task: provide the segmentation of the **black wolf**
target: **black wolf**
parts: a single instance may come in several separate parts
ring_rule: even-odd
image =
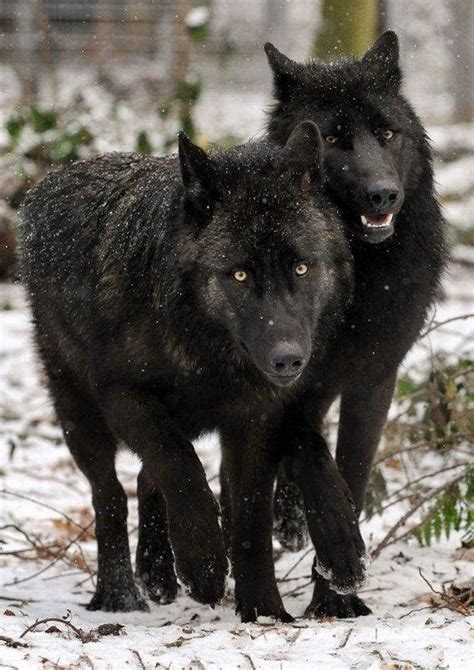
[[[354,258],[355,278],[355,297],[344,322],[320,366],[314,393],[313,416],[317,432],[328,409],[337,396],[341,396],[337,458],[338,465],[352,492],[358,511],[362,509],[370,466],[381,435],[392,397],[398,366],[418,336],[436,296],[446,258],[445,227],[434,192],[431,151],[423,126],[410,105],[400,92],[401,76],[397,36],[390,31],[383,34],[361,60],[330,64],[314,61],[304,64],[293,62],[268,43],[265,48],[274,76],[275,104],[271,112],[268,128],[270,138],[282,144],[302,119],[310,119],[319,126],[325,145],[326,193],[341,213]],[[298,500],[300,495],[292,482],[292,464],[287,462],[279,480],[275,501],[276,527],[283,544],[299,548],[304,541]],[[370,611],[355,595],[341,596],[329,590],[326,582],[316,575],[316,587],[307,615],[356,616]]]
[[[224,505],[232,520],[232,554],[237,606],[244,622],[264,614],[290,620],[282,605],[275,580],[272,556],[272,504],[274,480],[283,451],[295,450],[295,476],[303,492],[310,528],[322,568],[338,589],[352,588],[361,579],[363,546],[348,489],[320,436],[313,430],[305,413],[305,399],[314,386],[313,379],[352,296],[352,259],[337,212],[320,191],[321,138],[315,125],[308,121],[297,126],[282,148],[264,141],[210,155],[180,136],[179,157],[151,158],[136,155],[112,154],[75,164],[48,176],[28,197],[23,212],[23,272],[32,307],[37,343],[66,442],[92,489],[98,547],[98,582],[89,609],[122,610],[146,607],[133,581],[126,525],[127,501],[113,466],[117,442],[122,441],[141,457],[142,468],[138,478],[139,526],[136,575],[156,602],[171,601],[177,592],[173,553],[178,573],[199,602],[215,603],[223,596],[227,562],[217,507],[190,440],[209,430],[219,430],[229,484]]]

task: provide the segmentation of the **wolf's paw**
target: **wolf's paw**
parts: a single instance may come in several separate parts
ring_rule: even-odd
[[[226,577],[228,570],[228,562],[221,530],[218,521],[217,506],[214,499],[204,498],[204,503],[200,510],[195,500],[191,515],[189,510],[185,517],[177,514],[176,521],[173,514],[169,513],[169,522],[171,542],[175,557],[177,572],[180,578],[190,591],[190,596],[198,602],[213,605],[217,603],[224,597]]]
[[[128,589],[119,588],[115,587],[109,588],[103,587],[97,590],[90,602],[86,607],[87,610],[92,611],[100,610],[110,612],[125,612],[138,610],[141,611],[150,611],[146,601],[140,595],[137,588],[134,586]]]
[[[225,588],[227,569],[227,559],[223,550],[222,555],[220,555],[215,552],[209,552],[204,556],[192,554],[185,558],[177,561],[178,574],[183,582],[189,589],[189,595],[199,603],[208,604],[212,606],[221,601],[225,594]]]
[[[308,523],[316,554],[314,565],[315,572],[326,579],[333,590],[346,595],[360,588],[364,580],[366,567],[366,559],[364,543],[360,533],[358,520],[346,485],[332,488],[331,495],[324,500],[320,500],[314,510],[307,511]]]
[[[305,611],[305,617],[311,619],[320,619],[326,617],[333,617],[342,619],[347,618],[353,618],[372,614],[370,608],[355,594],[342,595],[334,592],[329,592],[319,597],[314,596],[312,601]]]
[[[174,602],[176,598],[178,590],[178,585],[171,550],[167,551],[157,550],[156,552],[141,548],[140,543],[137,548],[136,567],[135,576],[137,581],[142,585],[150,599],[159,604],[168,604]]]
[[[240,615],[242,623],[255,622],[259,616],[265,616],[272,617],[284,623],[291,623],[295,619],[285,610],[278,592],[273,593],[268,589],[254,589],[245,594],[236,595],[236,612]]]
[[[137,581],[142,585],[150,599],[159,604],[170,604],[176,600],[178,589],[178,584],[174,570],[171,572],[163,572],[155,569],[148,571],[142,569],[136,572]]]
[[[278,481],[274,501],[274,534],[284,548],[289,551],[294,552],[302,550],[307,544],[309,540],[309,535],[308,530],[302,497],[296,484],[292,481],[286,478],[281,477]]]
[[[162,582],[150,583],[144,585],[147,594],[150,599],[157,604],[164,605],[173,603],[176,599],[178,591],[178,586],[176,578],[173,583],[163,584]]]
[[[324,540],[324,547],[321,542],[315,547],[316,551],[313,567],[314,572],[325,579],[333,590],[338,593],[343,595],[348,594],[360,588],[364,584],[367,560],[364,553],[360,551],[355,545],[339,543],[330,539]],[[334,553],[325,551],[327,545],[329,545],[335,550]]]

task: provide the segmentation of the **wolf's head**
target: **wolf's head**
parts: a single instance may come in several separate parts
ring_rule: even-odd
[[[280,143],[284,143],[294,127],[304,119],[310,119],[318,125],[324,141],[327,182],[331,197],[342,210],[346,221],[357,235],[368,242],[379,243],[392,235],[398,214],[408,193],[418,184],[427,163],[423,158],[429,157],[429,150],[423,130],[414,112],[400,93],[401,77],[398,40],[394,32],[386,31],[360,60],[325,63],[313,60],[306,64],[300,64],[290,60],[269,43],[264,46],[274,77],[274,92],[277,102],[272,111],[269,126],[270,137]]]
[[[276,386],[289,386],[301,376],[314,351],[318,351],[325,336],[323,314],[330,306],[334,313],[350,294],[352,278],[350,257],[340,222],[334,208],[323,198],[313,198],[321,178],[320,162],[322,141],[317,127],[311,122],[304,122],[296,126],[283,147],[266,142],[257,142],[209,155],[181,134],[179,148],[187,236],[180,255],[185,261],[190,298],[199,308],[203,323],[213,323],[222,332],[240,361],[254,366]]]

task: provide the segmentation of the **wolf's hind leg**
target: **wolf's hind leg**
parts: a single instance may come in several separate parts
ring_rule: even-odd
[[[48,370],[51,390],[54,400],[57,414],[63,429],[66,442],[78,466],[90,483],[96,520],[96,536],[98,548],[98,567],[96,592],[87,608],[91,610],[120,611],[143,610],[149,609],[141,597],[134,582],[131,564],[127,528],[127,500],[126,495],[116,475],[115,464],[116,443],[96,405],[74,382],[71,377],[62,372],[59,376],[55,370]]]
[[[296,552],[302,550],[308,543],[309,537],[302,495],[289,471],[292,465],[291,459],[284,459],[281,464],[278,473],[273,506],[274,516],[273,529],[275,535],[285,550]]]
[[[176,598],[178,586],[174,566],[174,561],[170,542],[165,500],[158,488],[150,483],[142,471],[138,474],[138,491],[139,519],[138,542],[136,556],[136,576],[145,587],[150,598],[156,602],[164,604],[173,602]]]
[[[306,519],[305,507],[302,494],[295,480],[293,469],[292,435],[286,434],[285,440],[282,444],[283,459],[279,468],[274,498],[274,518],[273,529],[276,537],[285,549],[294,552],[302,550],[307,544],[310,539]],[[311,401],[311,426],[314,432],[318,434],[322,433],[322,426],[324,418],[334,400],[334,394],[326,397],[317,397]],[[285,420],[285,424],[294,420],[291,410]]]
[[[228,565],[221,530],[218,522],[219,508],[207,482],[205,472],[192,444],[181,434],[180,430],[157,397],[145,389],[118,384],[107,387],[104,392],[104,406],[108,422],[114,433],[142,458],[142,470],[140,476],[143,490],[160,491],[166,501],[166,508],[170,539],[178,574],[190,591],[191,597],[200,602],[213,605],[221,600],[225,592],[225,583]]]

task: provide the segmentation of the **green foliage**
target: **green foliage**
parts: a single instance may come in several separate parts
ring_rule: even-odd
[[[398,380],[397,384],[396,395],[397,398],[402,399],[413,394],[417,389],[417,385],[408,377],[403,377]]]
[[[216,51],[221,67],[225,67],[231,60],[234,55],[238,52],[238,46],[236,42],[232,39],[228,33],[225,33],[218,42]]]
[[[53,110],[45,110],[33,105],[29,111],[29,120],[34,131],[39,134],[44,133],[57,127],[58,120],[56,112]]]
[[[146,155],[149,155],[153,153],[153,147],[146,131],[143,130],[138,133],[136,140],[135,150],[139,153]]]
[[[202,80],[197,78],[196,79],[179,82],[176,88],[176,98],[179,103],[179,119],[182,130],[187,134],[190,139],[194,141],[196,137],[195,125],[193,119],[193,109],[199,99],[202,89]]]
[[[474,368],[472,358],[465,356],[456,361],[439,354],[431,362],[431,369],[425,378],[414,378],[410,375],[401,378],[398,382],[395,397],[399,404],[393,418],[388,421],[385,431],[386,446],[378,458],[370,479],[365,504],[366,519],[376,513],[383,514],[385,509],[398,502],[410,501],[407,519],[420,510],[424,510],[421,522],[415,527],[404,531],[402,537],[416,536],[421,544],[426,545],[450,534],[454,529],[464,532],[463,545],[474,546],[474,466],[467,467],[463,479],[463,471],[443,490],[431,479],[431,491],[426,486],[430,476],[427,472],[422,473],[427,480],[420,489],[418,477],[412,483],[407,475],[407,483],[388,497],[383,485],[390,469],[398,470],[401,475],[409,461],[416,461],[430,452],[446,457],[446,469],[440,469],[437,474],[447,471],[461,459],[465,462],[466,446],[474,444]]]
[[[395,398],[403,403],[399,421],[389,422],[385,434],[389,447],[397,448],[402,443],[413,445],[423,443],[439,451],[452,449],[474,433],[474,412],[468,410],[474,401],[474,363],[470,358],[464,357],[454,363],[445,361],[442,357],[438,357],[426,379],[416,382],[409,376],[401,377],[397,384]]]
[[[451,486],[439,496],[424,518],[422,525],[417,528],[415,535],[421,546],[430,546],[433,540],[439,541],[444,533],[449,540],[451,532],[462,530],[465,536],[464,545],[470,547],[474,547],[474,465],[469,465],[466,469],[464,480]]]
[[[188,78],[177,83],[174,91],[170,94],[161,98],[158,105],[158,112],[163,119],[166,119],[173,115],[177,117],[180,127],[188,136],[192,141],[196,141],[196,130],[193,115],[194,108],[200,97],[202,90],[202,80],[199,78]],[[176,141],[175,134],[164,143],[167,148]]]
[[[75,131],[64,130],[49,146],[49,152],[52,162],[57,163],[66,163],[73,160],[77,160],[80,156],[79,151],[82,146],[88,145],[92,142],[93,138],[90,132],[85,128],[82,127]]]
[[[472,390],[472,361],[463,360],[455,366],[447,366],[433,371],[426,387],[427,403],[423,419],[425,431],[424,435],[426,439],[439,449],[449,448],[457,442],[457,435],[469,432],[468,424],[469,418],[466,410]]]
[[[197,44],[203,44],[208,37],[210,24],[210,15],[209,10],[204,4],[203,6],[194,8],[186,17],[185,25],[187,33],[192,41]]]
[[[10,141],[13,148],[17,145],[23,130],[25,123],[24,119],[20,116],[13,116],[8,119],[5,125],[5,128],[10,138]]]
[[[80,158],[81,147],[90,145],[94,139],[91,133],[86,127],[78,126],[74,123],[60,122],[57,111],[52,109],[43,109],[34,105],[17,115],[8,119],[5,126],[10,139],[10,150],[16,150],[25,129],[32,131],[28,139],[28,147],[24,149],[24,156],[48,165],[61,164]]]

